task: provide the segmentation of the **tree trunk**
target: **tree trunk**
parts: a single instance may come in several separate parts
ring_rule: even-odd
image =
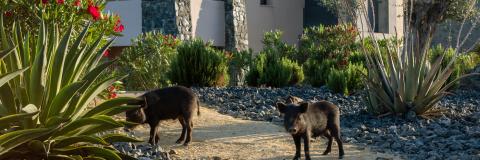
[[[437,27],[437,24],[444,20],[449,5],[449,1],[446,0],[406,0],[407,2],[405,6],[405,12],[407,23],[409,22],[410,31],[408,32],[413,39],[412,45],[414,54],[419,55],[425,54],[428,49],[430,48],[430,44],[434,33]],[[410,7],[413,1],[413,6],[411,9]],[[407,19],[410,18],[410,20]]]

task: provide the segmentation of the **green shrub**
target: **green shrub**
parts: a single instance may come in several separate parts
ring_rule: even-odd
[[[266,63],[267,57],[267,55],[262,53],[258,54],[252,63],[249,71],[247,74],[246,79],[247,85],[252,86],[260,86],[261,82],[260,81],[260,77],[263,75]]]
[[[295,85],[301,83],[304,79],[303,68],[296,62],[290,59],[289,57],[293,57],[296,53],[296,50],[294,46],[291,46],[281,41],[281,31],[276,31],[274,32],[269,32],[265,33],[264,42],[265,46],[261,53],[256,57],[251,65],[250,70],[247,75],[246,80],[248,85],[253,86],[259,86],[264,85],[274,87],[282,87],[290,85]]]
[[[229,85],[235,86],[242,85],[243,85],[244,81],[245,81],[246,73],[248,73],[249,67],[251,64],[253,59],[252,58],[252,50],[247,50],[243,51],[235,51],[228,54],[231,54],[229,66],[229,76],[230,80]]]
[[[356,39],[358,34],[358,30],[355,26],[348,24],[339,25],[326,27],[322,25],[313,27],[306,28],[300,39],[299,54],[302,58],[297,60],[302,64],[308,60],[309,58],[313,58],[319,61],[326,59],[334,59],[343,60],[348,59],[351,53],[357,50],[358,46]]]
[[[480,59],[477,53],[471,52],[459,55],[456,58],[453,65],[453,70],[452,74],[448,77],[447,82],[448,83],[449,83],[472,70],[476,65],[480,63]],[[430,63],[434,63],[437,59],[444,55],[442,63],[441,62],[442,67],[447,67],[448,63],[451,61],[454,56],[455,52],[455,49],[451,48],[446,48],[446,49],[441,45],[437,45],[429,50],[429,57]],[[458,87],[460,83],[459,81],[456,81],[454,86],[450,89],[454,89]]]
[[[176,49],[180,42],[179,40],[170,35],[166,35],[156,32],[149,32],[140,35],[132,41],[132,46],[124,49],[123,53],[119,55],[119,65],[118,69],[121,74],[128,74],[129,76],[124,79],[126,90],[148,90],[152,88],[158,88],[170,85],[170,82],[167,75],[168,71],[169,71],[171,62],[176,53]]]
[[[72,36],[72,27],[61,32],[50,29],[58,27],[54,24],[47,24],[42,21],[40,27],[35,30],[41,30],[37,37],[23,36],[19,35],[23,29],[20,24],[13,27],[4,27],[3,16],[0,15],[0,50],[2,54],[0,61],[2,65],[0,84],[1,88],[0,97],[1,101],[0,110],[0,159],[81,159],[85,158],[108,159],[131,159],[110,146],[113,142],[122,141],[138,142],[140,141],[118,134],[103,134],[109,130],[122,127],[129,123],[124,121],[113,119],[112,116],[130,109],[137,108],[130,106],[120,106],[133,100],[133,98],[115,98],[105,101],[91,110],[89,106],[96,97],[115,82],[123,77],[109,76],[104,78],[105,70],[112,65],[114,61],[101,62],[102,54],[113,41],[109,41],[106,46],[98,46],[103,37],[99,37],[94,43],[88,43],[85,39],[90,27],[86,26],[78,36]],[[12,78],[8,83],[5,77]],[[10,30],[13,34],[7,34]],[[15,77],[21,73],[21,76]]]
[[[306,82],[313,86],[318,87],[325,85],[330,71],[334,66],[335,65],[335,61],[330,59],[326,59],[326,60],[320,62],[314,59],[308,59],[306,63],[304,63],[303,68],[305,72],[306,78]]]
[[[352,93],[353,90],[362,89],[364,85],[363,81],[364,77],[367,73],[367,71],[363,64],[349,64],[346,70],[348,76],[347,85],[347,86],[349,93]]]
[[[364,65],[351,64],[353,65],[349,65],[346,69],[338,69],[332,68],[328,74],[328,75],[326,83],[328,88],[337,93],[342,93],[346,95],[351,94],[353,90],[357,89],[361,89],[363,85],[362,79],[363,75],[361,74],[366,74],[366,69],[362,66]]]
[[[348,72],[345,70],[340,70],[333,68],[329,72],[327,81],[326,83],[328,88],[337,93],[349,94],[348,93],[348,87],[347,89],[348,81]]]
[[[226,55],[222,52],[215,49],[209,44],[205,44],[203,40],[199,39],[193,39],[195,40],[184,41],[177,49],[177,54],[174,58],[171,65],[171,69],[168,74],[170,79],[172,83],[187,86],[223,86],[227,85],[229,81],[228,72],[228,60]]]
[[[321,25],[316,27],[306,28],[301,38],[300,43],[299,51],[303,58],[298,60],[305,62],[303,65],[307,82],[313,86],[317,87],[325,85],[335,92],[347,94],[355,89],[361,88],[361,83],[348,83],[351,81],[356,81],[361,78],[361,75],[351,71],[353,68],[362,70],[358,67],[363,64],[365,60],[364,56],[358,50],[358,46],[359,44],[356,39],[358,31],[353,25],[347,24],[339,25],[327,27]]]

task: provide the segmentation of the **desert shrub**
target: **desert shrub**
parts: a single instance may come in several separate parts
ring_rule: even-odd
[[[447,82],[448,83],[449,83],[472,70],[476,65],[480,63],[480,58],[477,53],[473,52],[469,52],[471,53],[465,53],[457,56],[456,59],[453,64],[453,69],[452,74],[448,77]],[[442,67],[447,67],[448,63],[451,61],[454,56],[455,52],[455,49],[451,48],[445,48],[441,45],[436,45],[430,49],[428,53],[429,57],[430,63],[433,63],[439,58],[443,55],[443,60],[441,64]],[[455,84],[451,89],[454,89],[458,87],[460,83],[459,81],[456,81]]]
[[[348,93],[348,87],[347,89],[348,81],[348,72],[345,70],[341,70],[333,68],[332,67],[327,77],[326,84],[328,88],[337,93],[349,94]]]
[[[346,95],[350,94],[353,90],[357,89],[361,89],[363,83],[362,80],[363,75],[361,74],[366,74],[366,69],[360,64],[351,64],[345,69],[339,69],[331,68],[330,72],[328,74],[326,82],[328,88],[337,93],[342,93]]]
[[[281,39],[283,34],[284,33],[279,30],[275,30],[275,31],[266,32],[264,35],[263,41],[264,47],[263,52],[271,52],[276,54],[280,57],[286,57],[292,60],[293,60],[297,61],[298,53],[296,48],[294,45],[290,45],[285,42],[284,43]]]
[[[361,75],[349,72],[350,65],[359,64],[363,64],[365,59],[363,55],[358,51],[359,44],[356,39],[358,31],[353,25],[347,24],[326,27],[322,25],[305,29],[300,41],[299,54],[303,58],[298,60],[303,62],[303,68],[305,72],[306,82],[316,87],[326,85],[333,91],[346,94],[351,92],[355,89],[361,88],[362,83],[348,83],[349,78],[345,77],[342,78],[338,76],[349,75],[353,81],[353,79],[360,79]],[[338,82],[334,81],[338,78]]]
[[[2,55],[0,59],[2,66],[0,73],[1,98],[0,113],[0,159],[73,159],[95,158],[100,159],[132,159],[111,147],[112,143],[119,141],[140,142],[120,134],[104,132],[121,127],[131,123],[114,119],[114,115],[136,107],[122,105],[134,100],[133,98],[115,98],[105,101],[92,109],[89,107],[94,98],[98,97],[102,91],[124,76],[101,76],[107,74],[105,70],[115,62],[113,61],[101,62],[103,52],[113,43],[110,40],[105,46],[86,42],[89,26],[84,27],[78,36],[73,36],[73,27],[62,31],[50,30],[59,26],[55,24],[42,21],[40,27],[32,31],[41,30],[37,37],[21,36],[21,32],[11,32],[24,30],[23,25],[4,26],[2,14],[0,18],[0,40]],[[94,42],[99,42],[105,37],[99,37]]]
[[[357,28],[352,25],[348,24],[344,24],[340,25],[332,26],[327,27],[322,25],[313,27],[306,28],[300,39],[299,54],[302,58],[297,60],[301,63],[306,62],[308,58],[313,58],[319,61],[326,59],[333,59],[344,60],[348,59],[349,55],[353,52],[357,50],[358,46],[356,39],[358,32]]]
[[[242,85],[243,85],[245,81],[246,75],[252,62],[252,52],[253,52],[250,48],[250,50],[239,51],[235,51],[230,53],[227,53],[231,55],[229,66],[229,76],[230,80],[229,85],[235,86]]]
[[[210,44],[206,44],[203,40],[199,39],[192,39],[194,40],[185,41],[179,46],[177,48],[177,54],[174,58],[172,62],[170,70],[168,73],[169,78],[172,83],[187,86],[223,86],[227,85],[229,81],[228,76],[228,60],[226,55],[222,52],[213,48]]]
[[[170,82],[167,75],[168,71],[169,71],[171,62],[176,53],[176,49],[180,42],[181,41],[170,35],[164,35],[158,32],[148,32],[138,36],[138,37],[132,40],[132,46],[124,49],[124,51],[118,57],[119,61],[118,71],[123,74],[128,74],[129,76],[124,79],[126,90],[147,90],[154,88],[164,87],[170,85]]]
[[[303,67],[306,77],[305,81],[311,85],[314,86],[318,87],[323,85],[326,84],[326,81],[328,77],[329,71],[330,73],[331,68],[334,68],[335,62],[334,60],[328,59],[322,61],[318,61],[314,59],[309,59],[304,63]]]
[[[265,33],[264,42],[265,46],[261,53],[256,57],[251,65],[250,70],[247,75],[246,79],[248,85],[253,86],[259,86],[264,85],[274,87],[282,87],[290,85],[295,85],[301,83],[304,79],[303,70],[298,63],[290,59],[289,57],[293,57],[296,53],[295,47],[287,44],[281,41],[281,32],[276,31],[274,32],[269,32]]]

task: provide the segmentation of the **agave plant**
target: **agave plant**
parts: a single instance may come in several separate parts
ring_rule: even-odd
[[[112,65],[113,61],[101,63],[102,54],[114,40],[110,40],[105,46],[100,47],[99,43],[105,37],[101,36],[92,45],[83,41],[89,28],[88,24],[77,37],[72,37],[72,26],[61,33],[56,25],[41,23],[38,34],[31,34],[17,23],[8,28],[4,28],[3,15],[0,20],[0,40],[1,46],[0,75],[0,159],[49,159],[53,158],[68,159],[80,159],[84,157],[100,159],[120,159],[129,157],[120,153],[110,146],[111,143],[119,141],[130,141],[137,142],[138,140],[119,134],[109,134],[104,131],[121,127],[129,123],[124,121],[115,120],[111,116],[132,108],[132,106],[120,106],[131,100],[131,98],[118,98],[105,101],[92,109],[89,109],[89,103],[105,89],[121,77],[100,76],[108,66]],[[34,37],[30,35],[39,35]]]
[[[448,94],[448,90],[459,80],[465,77],[473,74],[464,75],[453,80],[448,80],[455,68],[454,63],[460,55],[457,49],[454,54],[449,60],[445,60],[445,54],[442,54],[431,64],[425,46],[430,46],[431,38],[419,40],[421,37],[416,34],[411,26],[407,26],[405,30],[404,37],[399,41],[390,41],[383,49],[376,39],[371,26],[365,30],[369,37],[373,39],[373,49],[368,49],[364,43],[362,44],[364,54],[366,58],[366,65],[368,72],[366,79],[368,110],[381,116],[391,114],[401,115],[413,113],[416,115],[426,116],[438,113],[439,110],[432,110],[441,99]],[[367,14],[365,5],[361,5],[362,13]],[[361,36],[360,39],[365,42],[369,39]],[[418,45],[419,41],[423,41],[424,45]],[[408,17],[406,24],[411,24]],[[369,24],[368,17],[364,23]]]

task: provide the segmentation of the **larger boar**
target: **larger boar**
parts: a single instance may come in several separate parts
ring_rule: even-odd
[[[138,96],[138,101],[128,104],[131,105],[140,105],[140,108],[126,112],[126,117],[127,121],[133,122],[141,124],[146,123],[150,125],[150,134],[149,143],[154,144],[158,143],[159,137],[158,130],[159,122],[163,120],[174,119],[178,119],[182,127],[182,133],[176,143],[180,143],[184,141],[184,145],[188,145],[192,138],[192,131],[193,127],[192,118],[197,109],[197,115],[200,115],[199,100],[192,90],[188,88],[180,86],[174,86],[150,91],[139,97]],[[135,126],[129,126],[130,129]]]
[[[284,128],[292,135],[296,147],[296,151],[294,159],[299,159],[301,156],[301,141],[303,138],[304,146],[304,150],[306,159],[310,159],[309,149],[310,145],[310,138],[313,137],[325,136],[328,140],[328,145],[323,154],[326,155],[331,152],[331,147],[334,137],[338,145],[339,151],[339,159],[343,158],[344,152],[340,134],[340,112],[337,106],[327,101],[320,101],[310,104],[305,102],[299,103],[291,103],[287,104],[281,103],[276,104],[279,111],[284,114]]]

